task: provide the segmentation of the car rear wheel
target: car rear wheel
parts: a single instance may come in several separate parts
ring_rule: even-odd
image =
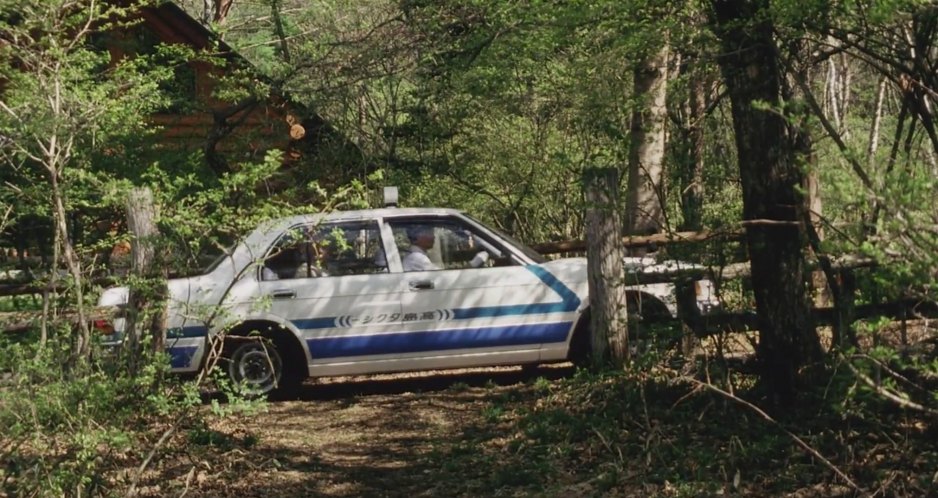
[[[283,361],[279,352],[273,342],[267,339],[258,337],[239,337],[231,350],[228,363],[228,376],[233,385],[243,394],[249,396],[260,396],[265,395],[278,388],[283,374]]]

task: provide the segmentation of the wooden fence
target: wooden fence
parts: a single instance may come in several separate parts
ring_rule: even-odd
[[[704,315],[697,310],[693,282],[702,279],[709,279],[716,283],[749,277],[749,262],[739,262],[719,267],[686,267],[650,273],[642,272],[630,272],[627,276],[627,284],[671,283],[675,285],[680,320],[698,337],[719,333],[753,330],[759,329],[755,311],[718,311]],[[814,308],[813,315],[816,323],[844,328],[859,319],[883,316],[899,320],[914,317],[938,318],[938,303],[909,299],[878,304],[854,305],[852,299],[845,305]],[[623,246],[633,248],[654,244],[663,246],[679,243],[696,243],[715,240],[738,241],[741,235],[739,231],[704,232],[680,232],[623,238]],[[67,290],[64,286],[50,286],[35,282],[0,282],[0,296],[46,295]],[[27,330],[40,320],[40,312],[36,311],[0,312],[0,331],[19,332]],[[876,262],[867,258],[848,256],[828,261],[831,269],[840,274],[848,274],[859,269],[875,266]],[[543,254],[557,254],[586,251],[586,241],[563,241],[538,244],[531,246]],[[95,308],[90,311],[91,320],[108,319],[113,315],[113,309]],[[113,279],[96,279],[93,284],[103,286],[114,285]],[[66,310],[59,317],[74,321],[76,314]]]

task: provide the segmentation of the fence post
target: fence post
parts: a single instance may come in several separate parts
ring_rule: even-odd
[[[592,167],[585,170],[583,174],[584,197],[586,202],[587,254],[588,262],[587,267],[591,314],[591,337],[592,359],[594,367],[600,367],[608,356],[616,366],[626,364],[629,360],[626,296],[624,285],[623,253],[621,232],[622,228],[618,210],[618,174],[615,168]]]
[[[695,282],[692,278],[681,278],[675,281],[676,302],[678,311],[678,317],[681,321],[682,327],[682,333],[681,352],[686,363],[684,369],[688,374],[696,369],[695,359],[700,337],[704,336],[704,325],[701,312],[697,305]]]

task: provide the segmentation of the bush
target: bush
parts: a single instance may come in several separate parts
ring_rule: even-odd
[[[192,409],[200,400],[195,386],[165,375],[169,364],[163,354],[150,358],[136,376],[130,376],[107,351],[99,348],[91,362],[79,362],[76,366],[66,369],[70,348],[66,341],[51,341],[41,348],[34,342],[5,340],[0,346],[0,425],[4,428],[0,441],[0,460],[6,465],[0,469],[0,491],[12,496],[106,496],[120,494],[136,480],[136,470],[163,436],[181,425],[194,424],[199,412]]]

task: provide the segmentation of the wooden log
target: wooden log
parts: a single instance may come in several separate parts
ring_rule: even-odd
[[[626,236],[622,238],[622,245],[626,248],[635,248],[653,245],[665,245],[675,243],[700,242],[712,240],[724,240],[731,241],[740,239],[743,232],[739,230],[721,231],[713,231],[705,230],[697,232],[677,232],[663,233],[644,236]],[[554,254],[570,252],[585,252],[587,248],[587,242],[583,240],[574,240],[572,241],[548,242],[531,245],[532,249],[542,254]]]
[[[672,268],[663,269],[627,272],[626,277],[627,284],[645,284],[677,282],[688,278],[697,280],[706,278],[717,282],[750,277],[750,267],[749,262],[739,262],[720,267],[681,266],[677,265]],[[876,266],[876,261],[870,258],[849,255],[830,260],[834,270],[843,271]],[[807,268],[816,268],[817,264],[809,264]]]

